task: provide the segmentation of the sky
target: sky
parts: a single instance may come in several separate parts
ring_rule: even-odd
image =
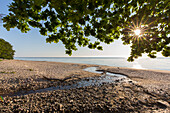
[[[1,22],[0,25],[0,38],[4,39],[10,43],[12,46],[13,44],[13,48],[16,52],[15,53],[15,57],[68,57],[67,53],[66,55],[64,45],[60,42],[56,44],[57,43],[46,43],[46,38],[48,37],[40,35],[39,30],[35,28],[31,28],[31,29],[32,30],[27,33],[22,33],[16,28],[12,29],[9,31],[8,31],[4,28],[3,27]],[[99,56],[104,57],[126,57],[130,56],[130,46],[128,45],[123,45],[121,40],[119,39],[120,40],[116,40],[112,43],[108,45],[103,43],[102,42],[103,50],[103,51],[96,50],[92,49],[88,49],[87,47],[78,47],[78,49],[77,51],[73,51],[72,57],[91,57],[95,56],[95,57]],[[0,0],[0,14],[7,14],[9,13],[7,4],[8,5],[13,1],[11,0]]]

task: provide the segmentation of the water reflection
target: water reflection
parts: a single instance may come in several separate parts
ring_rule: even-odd
[[[37,93],[50,91],[57,90],[63,90],[77,88],[85,87],[90,86],[98,86],[108,83],[112,83],[121,82],[128,81],[131,80],[126,77],[126,76],[119,74],[117,74],[106,72],[107,73],[97,77],[91,77],[83,78],[75,83],[75,84],[60,86],[46,88],[37,90],[25,91],[21,91],[14,94],[11,96],[16,96],[25,95],[33,93]],[[89,67],[85,69],[84,70],[86,71],[96,73],[100,73],[100,74],[103,72],[96,71],[97,67]]]

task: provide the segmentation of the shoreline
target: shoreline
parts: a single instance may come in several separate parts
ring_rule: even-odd
[[[93,66],[96,67],[110,67],[114,69],[116,68],[123,69],[133,70],[140,71],[146,71],[157,72],[170,74],[170,71],[169,70],[165,70],[153,69],[142,69],[144,68],[141,69],[129,67],[120,67],[110,66],[104,65],[92,64],[80,63],[76,63],[62,62],[48,61],[39,61],[25,60],[20,60],[12,59],[15,61],[24,61],[28,62],[26,61],[31,62],[39,62],[54,63],[58,63],[69,64],[73,64],[77,65],[75,64],[80,65],[86,65],[88,67],[92,66],[93,68]]]
[[[151,108],[156,109],[161,109],[165,110],[165,108],[169,110],[170,98],[170,82],[169,84],[170,78],[170,71],[168,72],[166,71],[137,69],[117,67],[87,64],[69,63],[56,62],[38,61],[11,60],[4,60],[0,62],[0,95],[2,95],[11,92],[9,93],[25,90],[36,90],[51,87],[67,85],[71,84],[75,84],[77,80],[81,80],[83,78],[95,76],[100,76],[102,75],[85,71],[83,69],[87,67],[98,67],[99,70],[103,70],[114,73],[121,73],[126,75],[135,82],[131,82],[123,83],[119,82],[112,84],[104,84],[100,87],[96,86],[92,86],[73,89],[66,90],[62,90],[50,91],[39,93],[24,95],[25,96],[4,97],[4,103],[0,103],[1,110],[6,112],[5,108],[10,105],[10,110],[16,111],[24,105],[37,104],[38,101],[30,100],[29,102],[25,102],[25,98],[35,98],[35,100],[38,98],[46,98],[47,102],[43,103],[51,108],[48,104],[49,103],[53,104],[49,99],[48,101],[49,95],[52,95],[56,97],[56,102],[58,107],[58,111],[66,110],[64,111],[70,110],[74,106],[76,110],[80,110],[79,108],[82,102],[76,101],[84,98],[77,96],[76,92],[81,95],[88,100],[92,101],[94,100],[93,96],[98,97],[96,101],[98,104],[97,105],[101,104],[101,106],[104,107],[107,101],[102,99],[105,99],[104,94],[107,98],[111,98],[109,101],[112,106],[110,109],[116,112],[116,109],[112,108],[114,106],[118,111],[122,109],[122,110],[127,111],[121,103],[115,107],[113,100],[119,103],[121,98],[129,98],[122,101],[126,103],[130,103],[125,106],[135,112],[136,107],[131,108],[130,107],[131,104],[136,103],[140,104],[139,108],[137,107],[140,111],[144,107],[146,111],[151,110]],[[77,76],[80,78],[73,78],[62,83],[60,82],[55,82],[44,80],[43,77],[62,79],[66,77]],[[83,101],[85,105],[86,111],[88,107],[92,111],[96,111],[95,103],[89,104]],[[15,103],[19,104],[18,100],[22,100],[22,104],[16,109],[12,109],[14,107]],[[154,106],[150,108],[148,104],[149,100],[150,97]],[[139,103],[132,99],[134,98],[134,93],[140,102]],[[40,106],[36,109],[42,112],[42,108]],[[145,99],[148,101],[144,102],[142,95],[144,95]],[[103,108],[98,111],[104,111],[107,109]],[[98,103],[98,100],[105,103],[104,104]],[[74,96],[66,96],[72,94],[74,91]],[[6,104],[11,100],[12,104]],[[57,94],[62,94],[57,97],[55,96]],[[70,101],[74,100],[73,101],[71,105],[70,106]],[[114,97],[112,93],[116,93]],[[89,95],[93,95],[92,97],[87,96]],[[122,105],[121,109],[117,109],[121,106]],[[63,103],[64,101],[69,101],[65,103]],[[101,93],[103,90],[105,93]],[[54,97],[50,97],[51,100]],[[41,103],[44,100],[40,100]],[[160,108],[162,104],[163,108]],[[64,100],[67,98],[66,97],[70,99]],[[34,107],[31,108],[33,111]],[[62,100],[57,100],[59,98]],[[75,106],[73,104],[75,101]]]
[[[83,58],[83,59],[88,59],[89,58],[89,60],[93,59],[93,58],[101,58],[102,60],[103,58],[116,58],[116,57],[64,57],[64,59],[66,58],[66,61],[65,60],[64,61],[62,60],[63,59],[63,57],[18,57],[18,58],[21,58],[21,59],[18,59],[18,60],[21,60],[22,59],[23,61],[38,61],[34,59],[34,58],[40,58],[41,60],[38,60],[41,61],[42,60],[43,61],[43,58],[47,58],[47,59],[44,59],[44,61],[47,61],[47,62],[60,62],[59,59],[58,60],[57,59],[55,60],[53,59],[53,60],[48,59],[48,58],[61,58],[61,62],[63,62],[63,63],[65,62],[65,63],[72,63],[72,62],[68,62],[67,59],[73,59],[73,62],[78,63],[78,64],[89,64],[90,65],[90,64],[95,64],[95,65],[111,66],[112,67],[132,68],[132,69],[144,69],[144,70],[153,70],[153,71],[167,71],[167,72],[170,72],[170,68],[166,68],[166,67],[169,67],[166,65],[166,67],[165,67],[165,65],[163,66],[164,68],[160,68],[156,66],[156,67],[153,68],[149,68],[152,67],[152,65],[150,67],[147,67],[145,66],[143,67],[142,64],[139,63],[139,65],[141,65],[142,67],[137,67],[135,68],[135,64],[133,64],[133,63],[135,63],[136,61],[132,62],[132,65],[131,64],[128,64],[125,66],[124,65],[119,65],[119,66],[117,66],[116,65],[114,66],[112,65],[107,62],[107,63],[103,64],[100,62],[100,64],[99,63],[94,62],[93,63],[91,62],[91,63],[86,63],[85,61],[82,61],[82,62],[77,62],[77,61],[74,61],[76,58],[80,58],[81,59]],[[33,59],[22,59],[22,58],[33,58]],[[143,58],[147,60],[147,59],[150,59],[150,58],[147,58],[147,59],[146,58]],[[124,57],[120,57],[120,58],[124,58],[125,59]],[[169,59],[170,60],[169,58],[165,58],[165,59]],[[159,57],[157,60],[160,59]],[[164,58],[161,58],[161,59],[164,59]],[[152,61],[153,59],[151,59]],[[152,63],[154,63],[153,61]],[[14,59],[17,60],[17,59]],[[118,58],[119,59],[119,57]],[[17,58],[17,57],[16,57]],[[41,58],[42,58],[42,59]],[[105,59],[104,59],[105,60]],[[113,59],[114,60],[114,59]],[[138,59],[137,59],[138,60]],[[126,60],[125,60],[126,61]],[[137,61],[138,62],[138,61]],[[128,62],[127,62],[128,63]],[[151,62],[150,62],[151,63]],[[161,65],[162,65],[162,64]]]

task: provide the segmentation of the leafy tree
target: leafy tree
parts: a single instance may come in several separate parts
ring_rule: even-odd
[[[4,40],[5,39],[0,39],[0,59],[13,59],[14,53],[15,51],[12,49],[12,45]]]
[[[102,50],[102,46],[100,46],[100,41],[108,44],[112,43],[116,39],[122,37],[123,44],[131,44],[131,54],[128,60],[132,61],[143,53],[147,53],[151,58],[157,57],[154,55],[158,52],[162,52],[162,55],[167,57],[170,56],[170,37],[169,39],[170,27],[169,29],[170,21],[169,17],[170,11],[170,4],[169,0],[14,0],[9,6],[10,14],[3,18],[4,26],[8,31],[12,28],[16,27],[21,30],[21,32],[27,33],[30,29],[30,26],[38,28],[41,34],[49,37],[45,40],[50,43],[53,42],[58,43],[60,40],[65,46],[66,50],[66,54],[72,55],[72,50],[77,50],[76,44],[83,47],[87,46],[91,49],[95,49]],[[135,29],[141,29],[140,33],[136,34],[134,33]],[[94,43],[90,39],[91,36],[97,39]]]

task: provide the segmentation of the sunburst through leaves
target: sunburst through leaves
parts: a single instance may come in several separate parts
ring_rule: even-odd
[[[144,17],[142,17],[140,21],[138,18],[137,18],[133,20],[131,20],[131,21],[123,31],[123,33],[125,37],[125,42],[129,42],[132,41],[132,43],[137,43],[139,45],[140,42],[144,42],[142,41],[145,40],[149,43],[149,41],[147,39],[150,34],[151,34],[153,33],[148,30],[149,29],[149,25],[153,23],[147,24],[146,25],[147,19],[144,21]]]
[[[141,30],[137,28],[137,29],[134,30],[135,35],[139,36],[141,32]]]

